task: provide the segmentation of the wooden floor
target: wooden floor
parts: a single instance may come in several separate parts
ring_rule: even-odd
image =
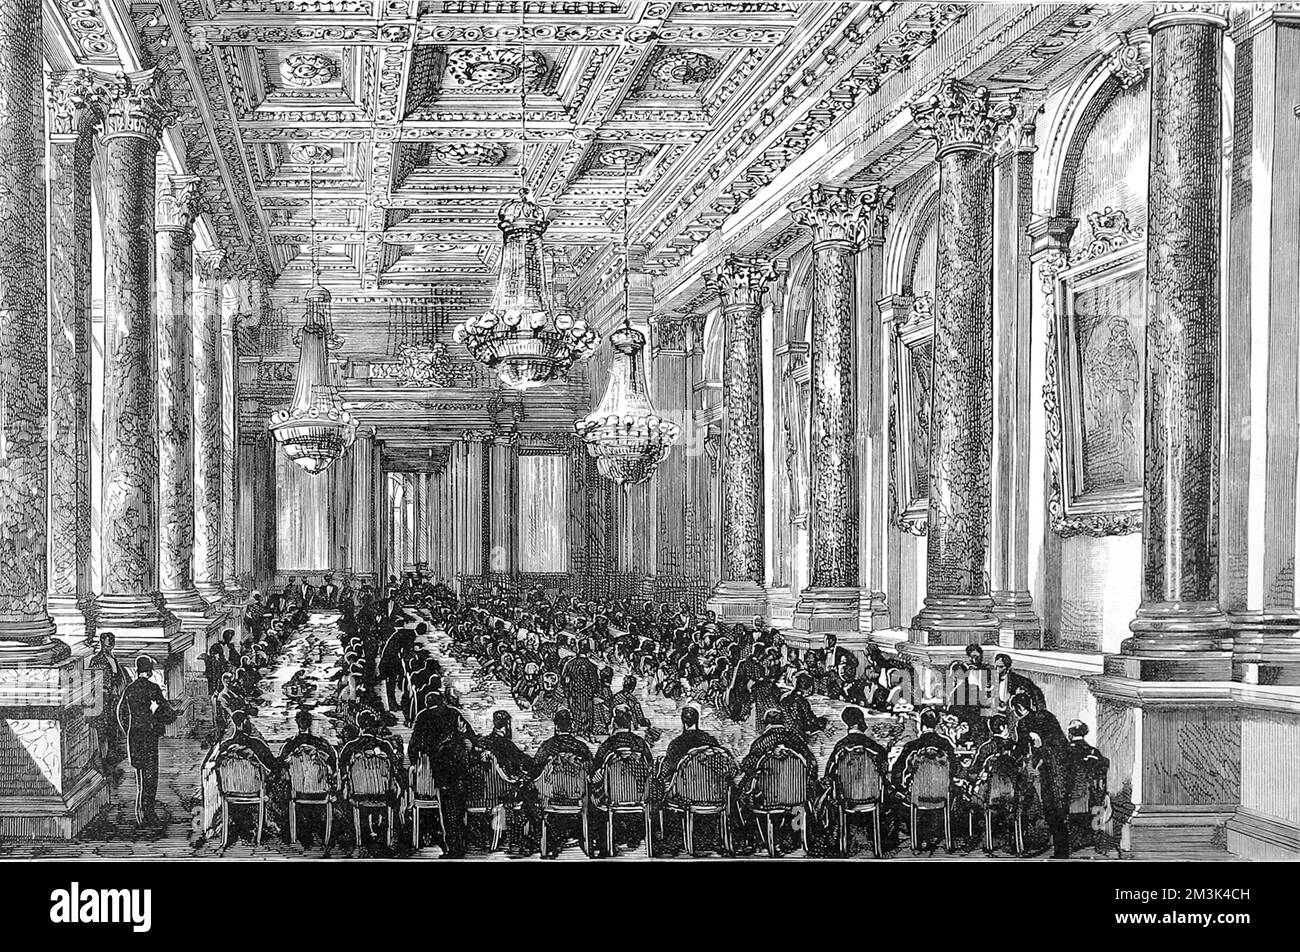
[[[207,748],[200,739],[166,738],[160,744],[159,813],[166,821],[160,830],[138,830],[134,821],[135,774],[130,768],[111,780],[112,803],[72,841],[0,841],[0,860],[41,859],[233,859],[380,858],[384,857],[437,858],[442,850],[432,845],[413,852],[404,829],[392,851],[382,844],[357,849],[352,842],[351,823],[337,814],[333,846],[325,852],[315,832],[310,847],[287,843],[284,835],[266,835],[261,845],[253,846],[246,822],[224,852],[218,843],[195,843],[201,803],[199,770]],[[490,731],[492,712],[502,707],[514,715],[515,741],[530,751],[551,731],[550,724],[517,707],[503,684],[481,676],[476,662],[461,663],[447,653],[446,636],[434,632],[428,645],[442,660],[448,681],[461,697],[463,711],[477,731]],[[1015,859],[1002,851],[986,857],[981,848],[978,825],[974,841],[966,839],[964,819],[954,819],[955,851],[947,854],[941,844],[914,852],[908,844],[887,851],[888,860],[993,861]],[[680,707],[692,702],[642,696],[647,716],[665,733],[656,747],[657,754],[680,729]],[[753,723],[736,724],[703,707],[700,727],[714,733],[735,751],[746,750],[755,733]],[[264,687],[269,703],[257,720],[275,747],[286,719],[275,685],[283,683],[291,672],[273,671]],[[470,858],[517,862],[529,859],[485,850],[486,834],[471,831]],[[678,823],[670,818],[665,838],[656,843],[657,860],[682,852]],[[812,745],[821,761],[844,729],[836,717],[829,736],[819,735]],[[1074,860],[1121,859],[1114,849],[1102,852],[1088,844],[1075,849]],[[793,831],[782,833],[783,860],[805,856]],[[701,824],[695,837],[702,854],[715,846],[711,824]],[[306,629],[319,640],[333,638],[332,624],[322,617]],[[624,846],[616,860],[646,861],[644,846]],[[559,857],[565,861],[585,858],[573,835]],[[861,858],[870,860],[870,844],[863,839],[854,844]],[[819,713],[837,714],[836,706],[822,700]],[[300,832],[313,833],[313,821],[300,819]],[[303,666],[301,651],[285,664]],[[628,836],[636,835],[637,821],[629,819]],[[406,739],[410,732],[400,726],[394,730]],[[1159,859],[1183,858],[1160,854]]]

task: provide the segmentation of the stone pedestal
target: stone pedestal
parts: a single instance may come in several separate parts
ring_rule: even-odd
[[[722,621],[751,623],[755,616],[766,617],[765,556],[764,412],[762,386],[762,299],[767,285],[776,274],[770,261],[731,255],[709,277],[709,283],[722,299],[726,352],[723,363],[722,502],[722,575],[707,604]]]
[[[1095,742],[1111,760],[1108,785],[1122,850],[1178,853],[1226,850],[1226,824],[1236,813],[1241,796],[1241,731],[1239,714],[1232,702],[1227,684],[1151,684],[1128,678],[1099,677],[1087,679],[1098,703]]]
[[[811,376],[811,504],[810,519],[811,571],[808,585],[801,594],[792,618],[793,638],[810,641],[831,631],[844,643],[865,638],[860,632],[859,547],[857,441],[857,394],[854,322],[855,255],[863,240],[881,227],[893,194],[888,189],[875,184],[859,190],[814,186],[806,198],[790,207],[796,221],[813,229],[813,304],[810,360]]]
[[[1224,20],[1207,7],[1158,13],[1149,23],[1152,36],[1151,159],[1148,200],[1144,500],[1142,603],[1119,655],[1108,658],[1105,673],[1143,680],[1227,680],[1232,673],[1228,621],[1220,610],[1217,554],[1219,481],[1220,262],[1222,163],[1221,73]]]
[[[990,526],[993,423],[992,357],[993,329],[990,305],[992,285],[992,146],[1016,111],[1010,102],[991,99],[988,90],[949,80],[931,97],[913,105],[912,112],[922,131],[937,142],[940,168],[928,518],[927,535],[926,592],[924,607],[912,622],[912,641],[919,644],[997,643],[1000,624],[989,591],[987,568]]]

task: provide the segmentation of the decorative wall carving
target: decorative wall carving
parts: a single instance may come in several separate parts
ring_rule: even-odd
[[[281,62],[279,70],[282,80],[289,86],[301,88],[313,88],[327,85],[335,81],[339,75],[339,65],[333,58],[317,52],[299,52],[290,54]]]

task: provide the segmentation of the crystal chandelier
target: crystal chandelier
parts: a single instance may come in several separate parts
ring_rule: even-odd
[[[309,172],[311,212],[310,227],[313,283],[305,297],[305,323],[295,340],[300,347],[294,398],[291,404],[276,411],[271,416],[268,428],[289,459],[313,475],[324,472],[351,446],[355,438],[357,421],[345,408],[337,389],[331,384],[328,358],[330,346],[338,347],[342,342],[330,332],[330,292],[320,284],[315,236],[314,173],[313,167]]]
[[[584,321],[567,313],[552,311],[543,264],[542,236],[549,223],[543,208],[531,200],[526,180],[525,148],[527,92],[526,71],[521,70],[521,140],[518,164],[520,178],[519,197],[502,205],[497,216],[503,240],[498,280],[489,309],[480,316],[468,318],[453,331],[454,341],[465,344],[474,358],[496,372],[503,385],[522,391],[564,378],[572,363],[592,355],[599,337]],[[521,62],[527,62],[525,48]]]
[[[619,484],[639,484],[648,481],[680,435],[680,426],[656,415],[646,386],[642,354],[646,341],[645,336],[630,326],[630,292],[628,226],[627,169],[624,165],[623,227],[624,264],[623,285],[624,323],[609,336],[614,353],[607,388],[598,408],[575,424],[576,431],[586,444],[588,453],[596,459],[599,474]]]

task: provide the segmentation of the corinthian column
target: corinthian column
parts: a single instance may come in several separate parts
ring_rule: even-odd
[[[993,611],[987,568],[991,502],[991,453],[993,436],[992,317],[991,313],[993,212],[992,146],[1016,111],[1012,102],[992,99],[987,89],[947,80],[936,93],[911,107],[924,135],[936,140],[940,170],[934,340],[925,608],[914,618],[911,641],[922,644],[952,645],[998,641],[999,622]]]
[[[117,77],[105,84],[101,97],[103,116],[101,138],[105,152],[107,198],[103,220],[105,271],[104,414],[103,439],[102,542],[103,582],[97,605],[99,628],[114,630],[121,653],[148,651],[164,659],[169,651],[166,640],[178,629],[176,620],[159,607],[159,448],[156,400],[158,320],[154,310],[155,226],[155,162],[162,130],[175,117],[158,98],[152,70]]]
[[[195,586],[205,600],[215,604],[227,598],[222,583],[221,543],[222,507],[222,471],[221,298],[223,251],[196,251],[193,262],[194,274],[192,336],[194,417],[196,425],[194,444],[194,481],[195,521],[193,565]]]
[[[85,276],[90,273],[91,231],[90,169],[94,151],[94,114],[85,106],[95,81],[90,71],[78,70],[53,76],[49,146],[49,407],[48,608],[61,634],[74,637],[85,632],[84,609],[89,598],[91,514],[90,471],[91,337],[91,287]]]
[[[831,633],[843,640],[865,639],[859,632],[859,541],[857,467],[856,358],[855,256],[873,223],[886,212],[892,193],[888,188],[875,184],[859,190],[814,185],[806,198],[791,206],[796,222],[808,226],[813,232],[813,302],[811,348],[811,500],[810,523],[811,573],[808,586],[801,594],[792,619],[797,638],[809,643]]]
[[[0,362],[0,667],[50,661],[68,654],[66,646],[50,641],[54,630],[47,611],[47,448],[46,437],[48,339],[46,330],[44,124],[43,119],[41,6],[36,0],[17,0],[0,6],[0,127],[3,131],[5,157],[0,166],[0,352],[5,356]]]
[[[756,616],[766,616],[764,525],[764,412],[762,388],[762,299],[768,282],[776,275],[769,260],[730,255],[707,279],[722,301],[725,330],[725,348],[723,368],[722,525],[722,575],[708,602],[709,608],[717,612],[719,619],[727,622],[750,621]]]
[[[195,540],[193,403],[192,286],[191,248],[193,237],[192,225],[197,208],[197,176],[166,175],[157,181],[156,233],[158,340],[158,402],[160,497],[159,581],[167,609],[185,619],[202,618],[207,607],[195,589],[192,565]]]
[[[240,602],[248,595],[238,578],[235,541],[238,470],[237,408],[238,404],[238,328],[241,322],[251,319],[257,303],[254,299],[254,284],[245,264],[226,286],[230,298],[221,306],[221,353],[220,370],[221,392],[221,436],[222,440],[221,477],[222,513],[220,535],[220,550],[222,583],[228,597]]]
[[[1145,680],[1227,680],[1232,672],[1227,622],[1218,605],[1219,412],[1221,192],[1223,176],[1221,97],[1222,44],[1226,20],[1209,8],[1188,6],[1155,15],[1148,25],[1152,38],[1150,165],[1148,199],[1145,442],[1142,602],[1119,656],[1107,659],[1107,672]]]

